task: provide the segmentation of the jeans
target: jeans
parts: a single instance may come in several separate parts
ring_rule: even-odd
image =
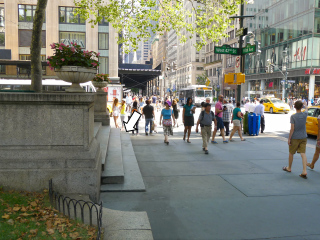
[[[145,121],[145,132],[148,133],[148,126],[150,123],[150,133],[152,133],[151,127],[153,122],[153,118],[146,118]]]
[[[227,137],[229,134],[229,123],[231,122],[223,122],[224,126],[226,130],[225,132]]]

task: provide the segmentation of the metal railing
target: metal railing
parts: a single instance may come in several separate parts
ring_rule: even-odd
[[[80,209],[80,220],[85,224],[85,211],[88,211],[89,222],[90,226],[93,226],[93,220],[95,220],[93,217],[94,213],[96,216],[96,221],[95,225],[97,225],[98,230],[96,239],[99,240],[101,239],[102,225],[102,204],[103,206],[102,200],[99,204],[87,201],[73,199],[69,197],[64,196],[53,190],[52,178],[49,181],[49,197],[51,205],[59,211],[70,218],[79,219],[77,216],[77,213]]]

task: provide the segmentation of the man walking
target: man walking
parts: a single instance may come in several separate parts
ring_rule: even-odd
[[[245,110],[245,112],[248,113],[249,112],[250,102],[247,98],[245,105],[244,104]]]
[[[197,134],[198,132],[198,125],[200,124],[202,134],[203,146],[202,144],[203,149],[205,152],[205,154],[208,154],[208,148],[207,148],[211,133],[212,129],[212,121],[214,121],[216,126],[216,119],[213,112],[211,111],[211,107],[210,103],[206,103],[204,104],[205,110],[201,112],[199,118],[197,122],[196,129]]]
[[[263,104],[263,100],[260,100],[260,104],[256,106],[256,107],[254,111],[254,112],[256,115],[260,115],[261,119],[260,126],[261,124],[261,133],[263,133],[265,128],[265,121],[264,110],[265,108]]]
[[[224,106],[223,111],[224,109],[223,114],[223,122],[225,129],[225,134],[226,132],[225,136],[229,136],[229,124],[230,126],[231,116],[233,111],[233,107],[232,100],[229,100],[229,103]]]
[[[249,113],[253,113],[255,109],[256,105],[255,106],[255,101],[256,100],[252,99],[250,104],[249,107]]]
[[[133,101],[131,96],[129,92],[126,97],[127,112],[131,113],[131,107],[132,101]]]
[[[142,113],[145,117],[145,135],[149,136],[148,135],[148,127],[150,124],[150,136],[152,133],[152,127],[153,121],[155,114],[154,115],[154,110],[153,106],[150,105],[151,101],[149,100],[146,101],[146,106],[142,109]]]
[[[288,140],[289,150],[289,157],[288,161],[289,165],[285,167],[282,168],[284,171],[291,172],[291,169],[293,161],[293,155],[297,152],[301,154],[302,160],[303,169],[302,174],[298,175],[301,177],[305,179],[307,179],[307,173],[306,169],[307,163],[307,158],[305,153],[306,151],[307,138],[306,127],[306,121],[308,114],[307,107],[305,112],[300,111],[302,110],[303,104],[301,100],[295,102],[294,106],[296,110],[296,114],[293,114],[290,119],[291,127]]]
[[[223,143],[228,143],[228,142],[225,138],[224,126],[222,118],[223,116],[223,95],[219,95],[219,101],[216,103],[215,108],[215,112],[216,120],[217,124],[216,124],[212,135],[212,139],[211,143],[216,144],[218,143],[215,141],[215,137],[218,130],[219,129],[220,129],[223,140]]]

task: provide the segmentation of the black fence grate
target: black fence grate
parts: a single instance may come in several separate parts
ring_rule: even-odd
[[[97,240],[101,240],[102,222],[102,205],[103,205],[102,201],[98,204],[92,202],[81,200],[72,199],[72,198],[64,196],[53,190],[52,178],[49,181],[49,196],[51,205],[57,209],[57,210],[70,218],[79,219],[77,215],[80,210],[80,218],[83,224],[85,221],[85,211],[88,211],[89,215],[89,220],[90,226],[97,225],[98,229]],[[92,222],[96,219],[96,223]]]

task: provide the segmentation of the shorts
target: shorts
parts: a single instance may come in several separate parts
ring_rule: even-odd
[[[289,151],[291,154],[295,154],[296,152],[301,153],[305,153],[306,151],[307,138],[303,138],[305,139],[291,139],[291,145],[289,147]]]
[[[184,126],[194,126],[194,117],[192,116],[185,116],[184,119]]]
[[[219,129],[224,129],[223,119],[220,117],[216,116],[217,121],[217,125],[216,128]]]
[[[236,126],[241,126],[241,124],[240,120],[235,119],[234,121],[233,119],[233,126],[238,127]]]

